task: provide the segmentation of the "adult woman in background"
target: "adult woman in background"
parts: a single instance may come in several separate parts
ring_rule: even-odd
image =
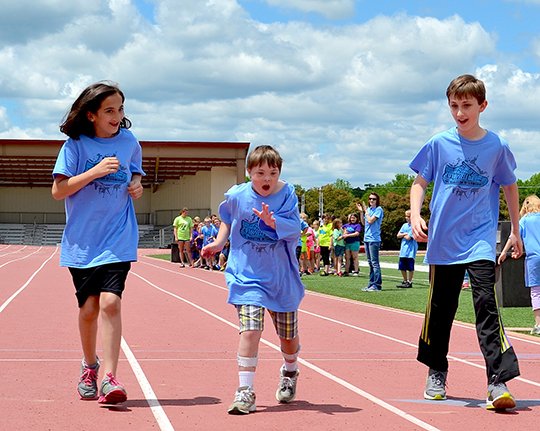
[[[379,253],[381,245],[381,224],[385,213],[380,205],[380,196],[376,193],[370,193],[369,198],[369,207],[363,201],[361,204],[357,203],[357,207],[361,214],[364,214],[365,227],[364,232],[364,243],[366,255],[370,270],[369,285],[362,290],[370,292],[378,291],[382,290],[382,278],[379,259]]]

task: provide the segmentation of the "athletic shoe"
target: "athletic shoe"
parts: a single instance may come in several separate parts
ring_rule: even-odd
[[[239,415],[248,414],[256,411],[256,396],[254,392],[251,387],[247,386],[243,386],[236,389],[235,397],[233,402],[228,409],[228,413],[234,415]]]
[[[127,393],[123,386],[116,379],[111,373],[107,373],[106,377],[104,379],[101,384],[100,396],[97,403],[112,404],[116,404],[121,403],[127,400]]]
[[[446,400],[446,384],[447,372],[437,371],[430,368],[429,370],[424,393],[424,398],[430,400]]]
[[[283,365],[280,371],[280,380],[278,388],[276,392],[276,399],[281,403],[287,403],[291,402],[295,399],[296,393],[296,389],[297,381],[299,374],[299,370],[291,371],[287,371]]]
[[[97,377],[100,365],[99,358],[97,358],[97,364],[92,368],[90,368],[83,359],[81,363],[80,381],[79,381],[77,389],[80,396],[81,400],[94,400],[98,398]]]
[[[359,276],[359,272],[357,271],[352,271],[351,274],[351,276]]]
[[[382,290],[381,288],[378,288],[374,285],[370,286],[369,286],[362,289],[362,291],[369,292],[378,292]]]
[[[531,335],[540,335],[540,325],[535,325],[531,331],[530,332]]]
[[[408,287],[408,283],[405,279],[403,282],[402,280],[402,283],[396,285],[397,288],[406,288]]]
[[[505,383],[491,383],[488,385],[487,394],[486,409],[491,410],[501,410],[514,408],[516,405],[515,401],[513,397],[510,393]]]

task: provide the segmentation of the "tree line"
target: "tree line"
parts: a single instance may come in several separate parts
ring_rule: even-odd
[[[395,236],[405,221],[404,213],[409,207],[409,191],[416,175],[397,174],[393,180],[383,184],[366,184],[362,187],[352,187],[348,181],[338,178],[335,183],[325,185],[321,187],[314,187],[306,190],[299,185],[294,186],[301,206],[311,221],[320,218],[319,209],[320,198],[322,193],[323,212],[331,214],[342,219],[345,223],[349,214],[357,212],[356,203],[363,201],[367,203],[367,198],[370,192],[377,192],[381,198],[381,205],[385,211],[381,229],[382,249],[393,250],[399,249],[400,240]],[[532,194],[540,195],[540,173],[532,175],[528,180],[517,180],[519,192],[520,203],[528,196]],[[509,220],[508,210],[502,190],[501,189],[499,221]],[[432,189],[431,184],[427,190],[422,213],[427,222],[430,216],[429,203],[431,199]]]

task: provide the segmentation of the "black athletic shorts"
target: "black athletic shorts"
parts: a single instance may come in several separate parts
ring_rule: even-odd
[[[70,271],[76,291],[76,295],[78,302],[79,308],[83,306],[89,296],[99,296],[101,292],[108,292],[113,293],[121,298],[123,292],[125,287],[125,282],[131,266],[131,262],[118,262],[90,268],[78,268],[68,267]]]

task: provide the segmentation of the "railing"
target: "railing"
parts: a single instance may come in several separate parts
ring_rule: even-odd
[[[159,242],[159,247],[161,248],[165,248],[169,246],[171,241],[168,240],[167,235],[167,230],[171,229],[172,225],[168,226],[166,226],[159,229],[159,232],[156,239],[156,236],[154,236],[154,241],[158,240]]]

